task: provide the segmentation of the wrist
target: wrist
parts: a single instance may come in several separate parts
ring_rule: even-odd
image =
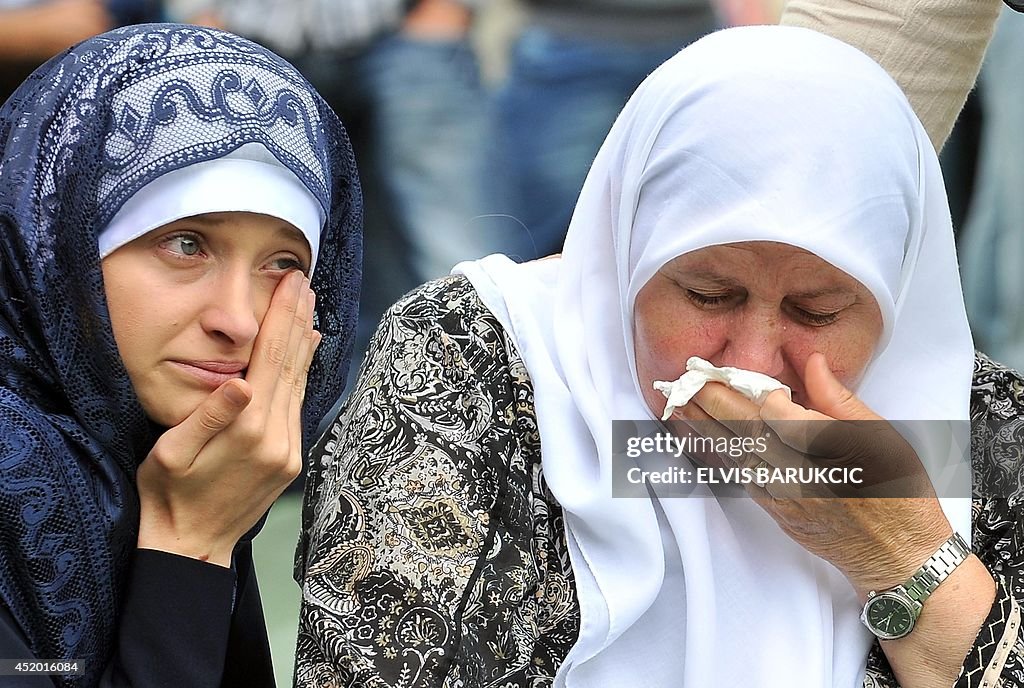
[[[884,640],[892,640],[909,636],[917,627],[917,620],[921,615],[925,604],[931,600],[933,594],[971,555],[969,546],[959,534],[954,533],[935,550],[907,580],[887,589],[870,591],[862,611],[861,620],[872,633]]]
[[[880,547],[871,555],[864,557],[857,567],[844,572],[862,603],[866,600],[870,592],[887,590],[903,584],[919,569],[952,534],[952,528],[944,521],[941,526],[913,535],[910,542],[893,542],[887,547]]]
[[[229,544],[194,536],[186,536],[172,532],[165,528],[144,526],[140,528],[136,548],[153,550],[166,552],[218,565],[224,567],[230,567],[231,563],[234,543]]]
[[[996,592],[995,581],[981,560],[972,554],[938,587],[924,606],[913,633],[901,639],[881,641],[881,646],[901,686],[912,688],[927,686],[950,686],[955,682],[980,630],[991,612]]]

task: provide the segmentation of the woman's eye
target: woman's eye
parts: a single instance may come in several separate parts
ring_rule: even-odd
[[[799,308],[795,308],[796,315],[808,324],[815,326],[821,326],[828,325],[836,321],[839,315],[839,311],[827,313],[817,313]]]
[[[275,271],[276,270],[288,271],[296,269],[301,270],[304,274],[308,274],[308,268],[300,259],[290,256],[284,256],[273,259],[270,263]]]
[[[712,294],[695,291],[687,288],[686,293],[688,298],[695,303],[701,306],[710,306],[719,305],[726,302],[732,297],[732,293],[722,293]]]
[[[174,253],[189,257],[199,254],[202,248],[200,238],[188,234],[174,235],[161,244],[168,250]]]

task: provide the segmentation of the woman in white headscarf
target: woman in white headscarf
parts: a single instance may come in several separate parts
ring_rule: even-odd
[[[851,47],[812,32],[773,26],[718,32],[681,52],[649,77],[625,107],[595,161],[580,197],[561,257],[518,266],[500,255],[459,266],[462,275],[427,285],[397,304],[379,329],[372,357],[342,415],[313,453],[315,475],[298,571],[304,589],[296,674],[301,685],[358,680],[368,685],[764,686],[813,685],[950,685],[959,675],[1016,678],[1017,603],[996,565],[1022,566],[1021,553],[999,539],[1017,532],[1017,513],[1000,503],[1000,471],[1020,463],[991,432],[1022,406],[1013,374],[975,356],[963,308],[948,210],[935,152],[903,94],[879,66]],[[966,480],[942,485],[943,501],[927,485],[898,499],[790,500],[772,486],[747,486],[758,499],[724,499],[707,485],[697,486],[698,498],[669,498],[659,485],[630,500],[613,496],[613,420],[653,422],[665,401],[651,385],[678,377],[690,355],[770,375],[791,388],[792,401],[776,391],[759,407],[723,386],[709,385],[675,415],[720,433],[736,419],[762,422],[791,446],[805,448],[780,419],[972,421],[976,491],[974,519]],[[847,445],[812,445],[807,455],[774,447],[742,466],[772,468],[787,460],[874,470],[934,465],[937,445],[916,439],[912,449],[885,424],[886,432],[853,433]]]

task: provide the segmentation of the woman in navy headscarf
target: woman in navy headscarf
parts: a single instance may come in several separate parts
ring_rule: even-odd
[[[49,667],[52,677],[21,677],[48,685],[273,685],[269,651],[251,559],[250,540],[267,508],[300,470],[302,452],[346,376],[358,298],[361,204],[352,153],[341,123],[293,67],[257,45],[220,31],[173,25],[142,25],[113,31],[87,41],[46,63],[0,109],[0,601],[0,657],[76,661],[78,665]]]

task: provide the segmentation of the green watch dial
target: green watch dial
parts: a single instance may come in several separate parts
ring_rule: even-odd
[[[885,594],[881,594],[872,600],[866,611],[866,620],[875,633],[881,637],[891,639],[902,637],[911,631],[916,620],[914,612],[905,601],[897,597]]]

